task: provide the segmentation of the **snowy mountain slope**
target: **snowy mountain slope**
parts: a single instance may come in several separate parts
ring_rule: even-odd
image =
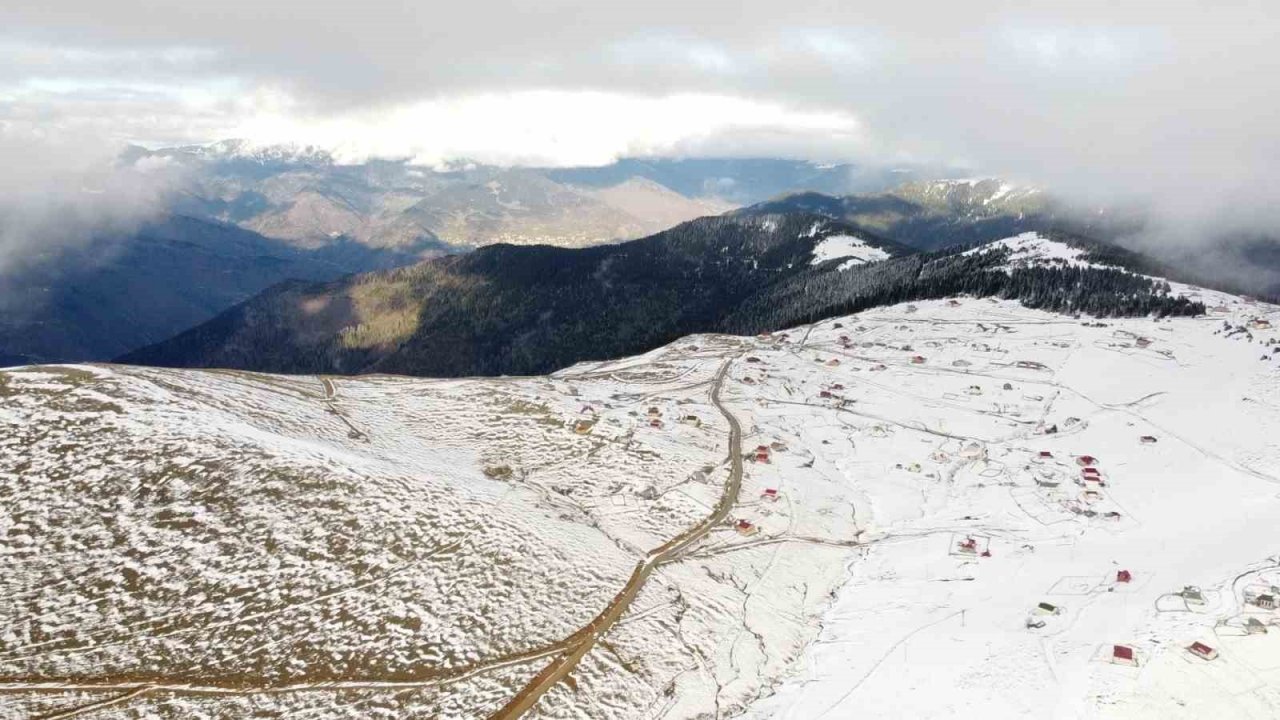
[[[1280,612],[1244,602],[1280,582],[1280,442],[1280,308],[1183,286],[1212,309],[1208,317],[1090,321],[1028,309],[1015,302],[962,298],[889,306],[757,338],[695,335],[641,356],[577,365],[548,377],[435,381],[379,376],[340,379],[105,367],[31,368],[0,374],[5,451],[0,457],[0,549],[16,570],[0,577],[0,717],[113,701],[97,717],[287,714],[309,717],[485,717],[519,696],[533,701],[529,717],[1137,717],[1274,716],[1280,708]],[[689,544],[650,570],[617,622],[596,638],[588,630],[657,549],[687,537]],[[1100,661],[1117,643],[1135,649],[1137,668]],[[725,497],[732,503],[724,523],[690,536]],[[566,681],[541,686],[534,678],[571,657]],[[1079,462],[1090,454],[1105,486],[1087,479]],[[1214,661],[1188,654],[1193,640],[1217,650]],[[747,456],[738,482],[728,451]],[[1203,604],[1171,594],[1198,586]],[[1248,617],[1272,632],[1244,634]]]
[[[1084,249],[1070,245],[1064,242],[1048,238],[1036,232],[1032,231],[995,241],[967,251],[963,254],[972,255],[1004,250],[1008,250],[1007,267],[1033,267],[1054,266],[1081,267],[1099,267],[1103,265],[1089,262],[1085,257],[1087,253]]]
[[[1204,717],[1229,707],[1243,717],[1273,717],[1279,708],[1280,639],[1243,634],[1247,617],[1280,624],[1280,614],[1244,604],[1244,590],[1280,581],[1276,525],[1280,512],[1280,444],[1276,443],[1280,390],[1273,329],[1224,334],[1220,318],[1084,323],[989,302],[962,300],[878,310],[804,332],[806,351],[774,364],[749,393],[763,403],[752,419],[761,429],[792,428],[794,448],[825,418],[840,418],[842,449],[808,441],[814,468],[844,477],[850,490],[840,502],[811,502],[807,484],[786,488],[816,512],[841,512],[850,501],[867,549],[848,565],[849,580],[823,618],[821,634],[774,696],[753,707],[748,717],[812,718],[835,717]],[[1277,319],[1277,309],[1213,295],[1225,318],[1242,329],[1258,318]],[[1138,670],[1097,660],[1117,643],[1136,648]],[[1093,498],[1077,459],[1093,454],[1105,484]],[[1206,663],[1184,649],[1198,640],[1220,651],[1220,659]],[[1175,594],[1188,585],[1201,587],[1208,602],[1189,607]],[[822,381],[805,383],[806,406],[796,407],[797,372]],[[845,388],[813,403],[812,387]],[[809,356],[840,359],[839,370],[811,363]],[[1038,613],[1041,601],[1061,608],[1058,616]],[[1045,620],[1044,628],[1026,628],[1027,617]],[[1114,582],[1120,570],[1130,570],[1132,582]],[[972,536],[977,554],[960,548]],[[824,402],[843,410],[809,409]]]
[[[818,265],[829,260],[838,259],[848,259],[838,267],[842,270],[859,265],[889,259],[892,255],[883,248],[872,244],[864,237],[840,234],[827,236],[813,248],[811,265]],[[809,232],[810,236],[816,235],[825,223],[815,223]]]

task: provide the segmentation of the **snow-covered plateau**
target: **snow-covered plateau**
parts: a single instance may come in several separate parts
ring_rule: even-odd
[[[1280,706],[1280,307],[1179,285],[1211,308],[1202,318],[1092,320],[1030,310],[1009,301],[963,298],[890,306],[755,338],[696,335],[638,357],[578,365],[547,377],[440,380],[388,377],[329,378],[88,365],[16,368],[0,374],[0,717],[171,718],[713,718],[1278,718]]]

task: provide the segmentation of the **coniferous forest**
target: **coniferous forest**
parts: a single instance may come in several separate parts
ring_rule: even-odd
[[[1070,237],[1056,238],[1082,249],[1085,258],[1109,267],[1009,266],[1008,251],[997,246],[968,253],[958,248],[922,254],[823,216],[795,214],[702,218],[638,241],[583,249],[498,245],[397,270],[359,275],[330,283],[284,283],[172,339],[123,356],[123,362],[186,367],[222,367],[274,372],[342,373],[385,372],[431,376],[542,374],[577,362],[635,354],[697,332],[761,333],[893,303],[960,296],[1003,298],[1048,311],[1103,317],[1203,314],[1204,306],[1173,294],[1167,283],[1130,272],[1125,267],[1151,270],[1140,256]],[[842,258],[812,264],[814,246],[833,236],[853,236],[889,255],[887,260],[851,266]]]

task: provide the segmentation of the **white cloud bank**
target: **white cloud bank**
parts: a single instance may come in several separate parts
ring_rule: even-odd
[[[866,3],[790,0],[600,2],[596,0],[477,0],[451,4],[372,0],[193,0],[174,4],[142,0],[46,0],[0,5],[0,124],[155,145],[243,137],[262,144],[284,140],[327,147],[352,160],[375,155],[435,162],[461,157],[505,164],[599,164],[623,155],[704,153],[892,163],[907,160],[969,166],[973,171],[1026,181],[1092,202],[1151,204],[1160,213],[1162,233],[1192,243],[1225,222],[1245,230],[1273,230],[1280,220],[1276,199],[1280,96],[1273,87],[1280,70],[1280,16],[1273,0],[1056,0]]]
[[[313,116],[301,114],[286,100],[277,101],[227,131],[233,136],[264,144],[294,143],[328,148],[342,161],[358,162],[371,157],[410,159],[419,164],[438,165],[460,158],[503,165],[558,166],[604,165],[620,157],[696,153],[701,144],[717,137],[774,132],[782,141],[818,135],[851,148],[859,146],[857,120],[841,111],[797,111],[775,103],[709,94],[679,94],[657,98],[596,91],[532,90],[503,93],[487,93],[418,102],[390,107]]]

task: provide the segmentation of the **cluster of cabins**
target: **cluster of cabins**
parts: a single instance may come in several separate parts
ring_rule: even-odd
[[[774,453],[787,451],[787,445],[780,441],[774,441],[768,444],[760,444],[746,456],[752,461],[761,464],[770,464]],[[758,527],[744,517],[734,521],[734,529],[740,534],[746,536],[754,535],[758,531]],[[767,487],[762,490],[760,497],[763,502],[776,502],[780,497],[779,489],[772,487]]]
[[[589,405],[583,405],[579,413],[580,417],[573,421],[573,431],[580,435],[589,435],[597,424],[598,418],[595,408]],[[649,406],[646,411],[644,418],[644,423],[653,429],[661,429],[663,425],[663,415],[661,409],[655,406]],[[692,414],[687,414],[679,417],[678,422],[697,428],[702,427],[702,421],[699,416]]]
[[[1261,588],[1245,589],[1244,602],[1259,609],[1273,611],[1280,607],[1276,598],[1280,595],[1280,587],[1268,586]],[[1134,647],[1127,645],[1117,644],[1112,646],[1108,659],[1111,663],[1134,666],[1138,666],[1138,657]],[[1062,609],[1047,603],[1040,603],[1028,618],[1027,628],[1043,628],[1046,624],[1043,616],[1060,614]],[[1185,648],[1189,654],[1205,661],[1211,661],[1219,658],[1219,650],[1204,642],[1194,641]],[[1203,605],[1205,601],[1203,592],[1196,586],[1186,586],[1176,594],[1190,604]],[[1268,634],[1267,624],[1255,616],[1248,616],[1243,623],[1246,635]],[[1132,574],[1126,570],[1119,570],[1116,576],[1115,583],[1128,583],[1132,581]]]

